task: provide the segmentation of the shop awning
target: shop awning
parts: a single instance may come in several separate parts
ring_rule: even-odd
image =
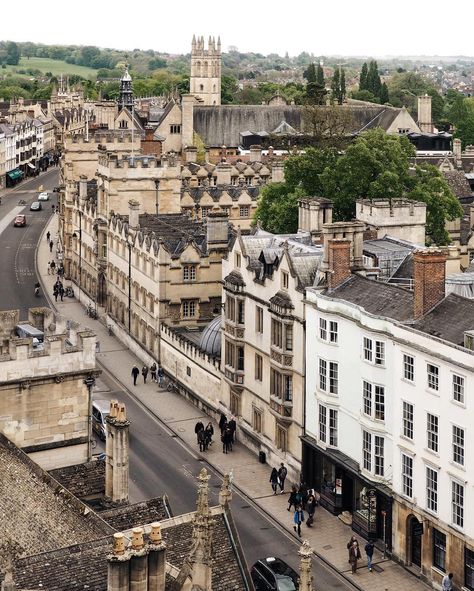
[[[32,164],[28,162],[27,164],[29,168],[34,169],[36,168],[35,165]]]
[[[23,174],[20,170],[16,169],[15,170],[7,172],[7,176],[8,175],[10,179],[15,180],[22,177],[23,175]]]

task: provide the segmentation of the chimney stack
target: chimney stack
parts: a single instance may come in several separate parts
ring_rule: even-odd
[[[79,184],[79,197],[81,204],[82,202],[83,204],[87,197],[87,176],[83,175],[80,175]]]
[[[208,215],[206,219],[207,237],[207,242],[208,250],[215,250],[228,249],[229,235],[229,229],[228,216],[222,211],[218,210],[216,211],[212,210]]]
[[[413,252],[413,270],[414,292],[414,319],[417,320],[422,317],[445,297],[445,266],[447,257],[443,250],[436,248],[430,248]]]
[[[110,407],[110,413],[106,420],[107,435],[106,442],[106,472],[105,495],[114,503],[120,504],[128,502],[129,492],[129,428],[130,422],[126,417],[126,406],[113,400]]]
[[[351,273],[350,257],[351,243],[350,239],[332,239],[328,241],[328,259],[327,282],[328,288],[331,290],[336,288],[348,278],[350,277]]]
[[[140,204],[137,200],[129,200],[129,227],[132,229],[138,229],[139,225]]]
[[[422,133],[433,133],[432,112],[432,97],[427,94],[418,97],[418,126]]]
[[[185,161],[186,163],[197,162],[197,155],[198,151],[196,146],[187,146],[185,149]]]
[[[272,163],[271,173],[271,182],[277,183],[278,182],[284,182],[284,167],[283,162],[279,161],[277,161]]]
[[[129,591],[129,561],[130,557],[126,548],[125,537],[123,533],[114,533],[113,553],[108,558],[108,568],[107,591]]]
[[[333,203],[329,199],[310,197],[311,198],[300,199],[298,203],[299,207],[298,214],[299,214],[298,227],[298,231],[310,232],[313,243],[322,243],[322,235],[323,225],[332,223]]]
[[[261,160],[261,146],[259,145],[251,145],[250,148],[250,162],[260,162]]]
[[[231,165],[224,161],[222,161],[216,165],[216,176],[217,174],[216,183],[218,186],[223,185],[231,185]]]
[[[453,153],[456,163],[461,161],[462,159],[462,144],[460,139],[458,138],[454,138],[453,141]]]
[[[151,530],[149,538],[148,551],[148,591],[165,591],[166,563],[166,544],[162,541],[161,528],[158,522],[151,523]]]
[[[148,585],[148,553],[144,543],[144,533],[143,528],[138,527],[132,529],[130,569],[130,591],[147,591]]]

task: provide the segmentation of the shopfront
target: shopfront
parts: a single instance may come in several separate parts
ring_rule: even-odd
[[[7,187],[12,187],[16,185],[23,177],[24,176],[22,171],[17,168],[13,170],[6,173],[7,183]]]
[[[358,463],[338,450],[319,448],[316,442],[310,437],[303,437],[303,460],[302,464],[303,478],[309,488],[313,488],[320,493],[320,505],[334,514],[338,514],[344,511],[352,513],[352,529],[366,539],[371,538],[382,548],[385,542],[387,550],[391,550],[392,524],[392,497],[388,488],[378,483],[371,482],[361,475]]]

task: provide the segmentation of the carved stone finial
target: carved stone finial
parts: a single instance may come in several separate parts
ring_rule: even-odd
[[[309,540],[304,540],[298,552],[299,556],[301,557],[300,562],[300,580],[299,591],[314,591],[313,586],[312,567],[311,558],[312,560],[313,550],[308,541]]]
[[[227,472],[224,476],[222,484],[220,488],[219,497],[219,503],[222,507],[226,507],[232,499],[232,492],[230,486],[230,476]]]

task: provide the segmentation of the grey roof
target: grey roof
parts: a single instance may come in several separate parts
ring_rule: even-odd
[[[348,280],[327,294],[332,297],[352,303],[361,307],[371,314],[394,319],[400,321],[405,321],[413,318],[413,293],[400,288],[377,281],[371,280],[358,275],[351,275]]]
[[[172,256],[179,256],[190,242],[194,242],[200,251],[204,254],[207,250],[207,237],[205,225],[201,222],[194,220],[183,214],[161,214],[159,215],[146,213],[139,216],[140,230],[145,234],[154,233],[155,237],[163,242]]]
[[[470,299],[451,293],[414,325],[418,330],[440,338],[452,343],[463,346],[464,340],[464,331],[469,331],[474,329],[474,300]]]
[[[210,355],[216,357],[220,356],[221,348],[221,324],[222,320],[221,315],[215,318],[206,326],[201,334],[199,345],[200,349]]]
[[[166,497],[157,497],[152,499],[147,500],[130,505],[122,506],[106,510],[100,512],[100,517],[116,530],[121,531],[127,530],[148,523],[165,520],[170,517],[171,512]]]
[[[105,460],[94,460],[89,462],[55,469],[49,472],[52,476],[73,494],[79,498],[103,494],[105,490]]]
[[[463,171],[455,170],[450,171],[444,171],[443,175],[447,181],[449,186],[457,197],[460,198],[473,195],[471,189],[465,174]]]
[[[4,436],[0,433],[0,464],[2,471],[0,482],[0,539],[10,538],[22,546],[24,555],[30,555],[40,551],[45,552],[62,546],[89,541],[111,533],[114,531],[92,511],[86,512],[87,507],[59,484],[53,477],[43,470]]]

